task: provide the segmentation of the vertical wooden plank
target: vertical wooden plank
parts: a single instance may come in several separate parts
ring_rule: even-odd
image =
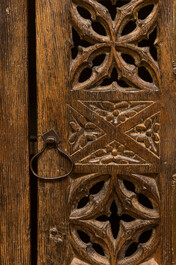
[[[0,108],[1,112],[0,117],[1,142],[0,163],[0,239],[0,265],[22,264],[26,265],[30,264],[30,231],[29,227],[30,223],[29,181],[28,150],[28,94],[27,57],[27,0],[20,1],[14,0],[1,0],[0,3],[0,96]]]
[[[171,211],[172,217],[171,221],[172,223],[172,264],[175,265],[176,263],[176,177],[175,170],[176,168],[174,168],[174,173],[172,177],[172,200]],[[176,73],[176,1],[174,0],[171,1],[172,6],[173,20],[171,21],[172,23],[172,32],[173,36],[172,36],[171,40],[173,40],[173,45],[172,43],[173,49],[173,71],[175,75]],[[174,87],[174,89],[176,85],[176,81]],[[174,130],[174,136],[176,132]],[[175,161],[174,166],[175,166],[176,161]],[[174,80],[175,82],[175,77]],[[174,156],[175,159],[176,160],[176,159]]]
[[[173,70],[176,75],[176,1],[173,1]]]
[[[176,263],[176,179],[176,175],[173,175],[172,188],[172,264],[175,265]]]
[[[38,104],[38,137],[53,128],[60,134],[62,144],[61,148],[66,151],[68,140],[68,136],[66,103],[68,84],[68,69],[69,65],[68,58],[69,31],[68,29],[69,1],[65,0],[60,1],[56,0],[36,0],[36,7],[37,41],[37,82]],[[39,180],[38,191],[38,265],[51,264],[69,264],[69,255],[67,249],[68,216],[67,210],[68,188],[68,178],[55,181],[49,181]],[[47,150],[38,160],[38,172],[40,176],[55,177],[58,173],[58,166],[60,162],[59,158],[54,150]],[[39,150],[43,144],[40,142]]]
[[[161,160],[161,178],[162,182],[161,184],[162,188],[161,195],[162,193],[161,209],[162,217],[161,221],[162,225],[161,233],[162,247],[162,265],[175,264],[174,258],[175,260],[174,254],[172,257],[172,252],[175,248],[175,238],[172,242],[172,238],[174,235],[174,231],[172,215],[174,214],[175,208],[174,204],[173,193],[175,193],[175,189],[172,177],[175,172],[176,164],[176,154],[175,150],[176,146],[176,140],[175,136],[176,132],[176,98],[175,91],[176,83],[175,78],[173,72],[173,51],[174,47],[173,36],[173,20],[171,14],[173,14],[173,5],[175,0],[161,0],[161,7],[159,19],[160,25],[162,25],[160,28],[160,43],[159,43],[161,51],[160,60],[160,66],[162,86],[162,95],[161,99],[162,105],[162,134],[161,151],[162,155]]]

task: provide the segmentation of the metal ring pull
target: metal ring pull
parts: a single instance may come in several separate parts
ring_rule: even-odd
[[[70,155],[63,151],[59,148],[60,141],[59,136],[54,129],[51,129],[51,130],[44,134],[43,134],[42,138],[44,143],[43,147],[38,153],[33,156],[30,162],[30,168],[32,172],[37,178],[49,180],[54,180],[64,178],[68,176],[72,172],[74,167],[74,163]],[[33,167],[33,161],[39,157],[44,151],[47,148],[56,148],[60,154],[61,154],[65,157],[70,161],[71,165],[69,172],[63,175],[52,178],[39,176],[34,170]]]

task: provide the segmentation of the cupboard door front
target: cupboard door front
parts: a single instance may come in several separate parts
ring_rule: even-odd
[[[175,172],[175,145],[176,99],[174,90],[175,82],[172,65],[172,20],[171,15],[173,2],[168,0],[59,0],[36,0],[37,47],[38,137],[53,129],[59,134],[60,140],[59,148],[70,154],[74,162],[74,171],[68,177],[57,180],[38,180],[38,264],[87,265],[150,265],[167,265],[172,263],[171,243],[172,239],[171,222],[172,176]],[[38,160],[38,174],[46,178],[54,178],[69,171],[70,163],[56,149],[47,147]],[[39,151],[42,147],[42,141],[39,141]]]

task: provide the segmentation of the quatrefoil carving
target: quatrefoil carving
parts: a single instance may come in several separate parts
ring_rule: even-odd
[[[142,175],[134,174],[129,176],[121,175],[111,175],[89,174],[73,180],[70,197],[70,224],[71,242],[77,257],[92,265],[123,265],[140,264],[146,259],[150,257],[157,247],[159,239],[159,223],[160,219],[159,204],[159,193],[155,179],[156,175],[150,177]]]
[[[151,55],[149,47],[141,47],[137,44],[148,37],[153,32],[157,25],[158,9],[158,0],[138,0],[124,1],[124,5],[116,5],[116,3],[123,3],[123,1],[111,0],[112,4],[116,10],[116,14],[114,20],[112,19],[112,15],[105,5],[102,5],[104,1],[96,0],[72,0],[71,16],[73,28],[77,31],[80,37],[80,44],[82,43],[81,38],[86,44],[84,48],[81,44],[78,48],[78,54],[72,61],[70,72],[70,80],[73,90],[91,90],[100,91],[115,90],[132,91],[145,90],[157,91],[159,87],[160,74],[158,64]],[[108,86],[103,86],[103,79],[110,77],[114,68],[115,68],[118,74],[116,79],[118,79]],[[149,14],[145,17],[136,15],[144,8],[149,6]],[[86,69],[89,69],[87,79],[81,80],[81,74],[83,74]],[[98,56],[101,56],[102,62],[97,66],[94,62]],[[146,72],[148,79],[144,79],[140,73]],[[130,22],[132,26],[131,32],[127,29]],[[124,55],[128,60],[130,57],[131,62],[124,60]],[[156,37],[155,46],[159,43]],[[83,10],[83,15],[80,10]],[[124,83],[117,82],[119,81]]]

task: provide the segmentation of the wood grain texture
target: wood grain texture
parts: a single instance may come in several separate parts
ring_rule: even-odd
[[[172,176],[175,171],[176,163],[175,149],[176,145],[175,137],[176,133],[175,129],[176,119],[176,97],[175,90],[176,84],[174,75],[172,69],[172,50],[173,46],[172,21],[172,16],[169,15],[172,14],[172,6],[174,1],[170,0],[166,1],[161,1],[161,6],[159,19],[160,29],[161,39],[160,48],[161,46],[159,61],[161,72],[161,81],[162,83],[161,92],[162,115],[161,119],[163,120],[162,131],[161,138],[162,136],[161,146],[161,150],[162,156],[161,160],[162,162],[160,167],[161,175],[162,198],[161,202],[162,222],[161,238],[162,242],[162,264],[166,265],[174,263],[174,256],[172,260],[172,248],[174,249],[176,247],[175,238],[172,246],[172,233],[171,224],[172,220],[171,217],[174,207],[175,206],[171,205]],[[174,193],[174,186],[173,191]]]
[[[36,0],[37,43],[37,62],[38,116],[38,136],[54,128],[61,137],[61,148],[66,151],[68,139],[68,132],[66,104],[67,100],[68,78],[69,61],[68,60],[69,31],[68,29],[69,1],[45,0]],[[68,251],[68,239],[66,235],[68,234],[68,209],[67,205],[68,193],[68,179],[63,179],[56,181],[39,181],[38,190],[38,265],[51,264],[68,264],[70,254]],[[39,176],[45,174],[51,177],[58,175],[60,167],[60,161],[54,150],[47,150],[39,160],[38,169]],[[67,166],[63,160],[63,167]],[[42,143],[39,143],[40,150]]]
[[[0,264],[5,265],[30,265],[30,223],[29,178],[29,167],[28,163],[29,159],[28,146],[28,94],[27,55],[27,1],[5,0],[0,1],[0,96],[0,107],[1,111],[0,118],[1,139],[0,166],[0,221]]]
[[[173,1],[173,7],[172,5],[173,11],[173,69],[175,75],[176,73],[176,1]]]

